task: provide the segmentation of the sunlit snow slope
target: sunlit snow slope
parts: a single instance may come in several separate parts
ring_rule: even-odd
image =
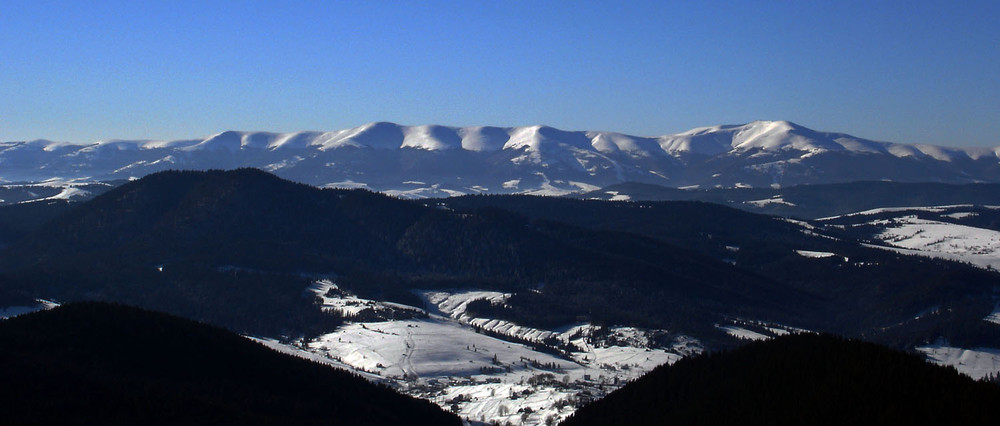
[[[167,169],[225,169],[248,166],[273,172],[283,177],[319,186],[363,187],[409,197],[449,196],[472,193],[528,193],[554,195],[588,191],[627,181],[652,183],[673,187],[756,187],[887,179],[901,181],[976,182],[996,181],[1000,175],[999,148],[951,148],[878,142],[839,133],[819,132],[785,121],[757,121],[745,124],[704,127],[677,134],[647,137],[602,131],[566,131],[542,125],[515,127],[453,127],[433,125],[409,126],[380,122],[337,131],[280,133],[227,131],[203,138],[169,141],[102,141],[86,144],[45,141],[0,142],[0,182],[39,181],[52,178],[104,180],[132,178]]]
[[[385,382],[408,394],[429,399],[471,421],[534,425],[564,419],[579,406],[600,397],[662,364],[671,363],[685,356],[702,351],[699,341],[685,336],[676,336],[671,347],[657,347],[648,336],[665,331],[630,328],[603,329],[588,323],[575,324],[560,330],[539,330],[503,321],[472,317],[464,311],[469,302],[482,299],[500,301],[509,296],[499,292],[472,290],[439,290],[418,292],[425,302],[427,309],[359,298],[339,288],[333,280],[323,279],[315,281],[307,290],[316,295],[325,310],[332,310],[348,316],[367,315],[366,319],[358,319],[330,333],[290,346],[270,340],[257,339],[276,349],[337,367],[353,370],[375,381]],[[567,351],[557,349],[560,345],[574,349]]]

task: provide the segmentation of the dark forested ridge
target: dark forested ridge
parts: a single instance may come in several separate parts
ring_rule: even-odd
[[[439,425],[460,424],[459,419],[429,402],[414,399],[346,372],[273,351],[240,336],[218,328],[175,317],[124,306],[89,302],[70,305],[0,321],[0,411],[2,424],[294,424],[387,425],[410,424]]]
[[[702,202],[625,203],[522,196],[463,197],[431,201],[406,201],[362,190],[320,189],[287,181],[255,169],[231,171],[161,172],[118,187],[74,207],[24,235],[0,253],[0,299],[19,301],[34,299],[117,301],[220,325],[238,332],[272,336],[299,336],[336,328],[341,319],[319,310],[306,288],[316,277],[335,277],[337,284],[366,298],[421,305],[411,289],[480,288],[514,293],[504,306],[477,306],[492,316],[542,328],[566,325],[584,316],[599,324],[643,326],[696,336],[710,347],[734,342],[714,325],[735,317],[875,339],[902,348],[943,336],[957,345],[997,347],[1000,341],[1000,326],[981,320],[991,312],[999,274],[948,262],[902,256],[860,246],[856,241],[820,235],[803,224]],[[795,250],[832,251],[836,256],[820,259],[802,257]]]
[[[1000,406],[1000,387],[994,384],[977,382],[948,368],[928,364],[919,357],[869,343],[847,340],[827,335],[802,334],[780,337],[771,341],[754,343],[729,352],[708,354],[680,360],[672,366],[662,366],[602,399],[582,408],[563,424],[569,426],[592,425],[730,424],[809,425],[880,424],[990,425],[996,422],[994,407]]]
[[[71,204],[64,200],[43,200],[29,203],[6,205],[0,206],[0,248],[10,244],[16,241],[51,220],[71,209]]]
[[[909,348],[936,336],[949,338],[955,345],[995,347],[1000,344],[1000,325],[981,320],[992,311],[1000,286],[999,274],[952,262],[904,255],[861,246],[853,236],[842,233],[820,234],[822,230],[807,223],[749,213],[717,204],[686,201],[641,202],[617,202],[507,195],[503,196],[467,196],[437,201],[459,211],[500,208],[537,221],[557,221],[585,228],[640,236],[683,248],[689,253],[726,261],[741,272],[782,284],[820,300],[819,308],[808,308],[812,313],[800,327],[862,337],[900,348]],[[833,253],[832,257],[818,259],[798,255],[799,250]]]
[[[883,207],[910,207],[964,204],[1000,205],[1000,183],[951,184],[930,182],[920,182],[861,181],[848,183],[801,185],[778,188],[718,188],[685,190],[644,183],[621,183],[584,194],[573,194],[574,198],[608,200],[615,196],[628,196],[633,200],[660,201],[699,201],[716,203],[746,210],[750,212],[811,219],[839,215]],[[783,202],[767,203],[752,203],[750,202],[778,198]]]
[[[675,329],[702,327],[713,333],[711,323],[717,315],[751,314],[794,322],[816,298],[732,267],[725,262],[642,236],[582,228],[553,221],[534,221],[498,208],[457,213],[360,190],[324,190],[285,181],[255,169],[226,172],[163,172],[126,184],[73,209],[10,246],[0,258],[0,286],[10,292],[60,300],[114,300],[215,323],[242,332],[275,335],[336,325],[336,319],[319,312],[303,292],[311,277],[336,274],[339,283],[366,297],[420,305],[408,289],[463,286],[500,289],[531,294],[550,294],[560,302],[540,310],[529,305],[536,302],[527,297],[522,322],[545,326],[569,323],[582,313],[609,323],[633,323]],[[602,301],[613,295],[622,303],[609,305]]]

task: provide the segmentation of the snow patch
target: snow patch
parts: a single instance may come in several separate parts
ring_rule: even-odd
[[[605,193],[612,196],[608,199],[611,201],[627,201],[631,200],[631,196],[630,196],[626,194],[619,194],[618,191],[606,191]]]
[[[796,206],[796,204],[789,202],[778,196],[770,198],[761,200],[745,201],[744,204],[751,205],[758,208],[762,208],[769,205],[775,204],[779,205]]]
[[[985,321],[991,322],[1000,325],[1000,305],[997,305],[992,313],[991,313],[984,318]]]
[[[911,215],[889,220],[868,221],[867,225],[877,225],[885,227],[875,237],[894,249],[904,249],[900,252],[967,262],[983,267],[1000,267],[1000,232],[988,229],[937,221],[921,219]]]
[[[959,204],[957,205],[934,206],[914,207],[886,207],[867,210],[841,215],[815,219],[817,221],[828,221],[841,218],[849,217],[878,215],[888,213],[894,213],[910,211],[921,211],[931,213],[942,213],[952,209],[967,208],[973,208],[974,206],[970,204]],[[990,206],[982,206],[988,208]]]
[[[941,217],[946,217],[954,219],[962,219],[974,217],[977,217],[979,214],[975,212],[957,212],[955,213],[945,214]]]
[[[828,258],[837,256],[835,253],[818,251],[796,250],[794,251],[802,257],[811,258]]]
[[[728,334],[739,339],[759,341],[764,340],[768,340],[772,337],[734,325],[717,325],[716,327],[720,328]]]
[[[942,344],[936,344],[915,348],[922,353],[932,362],[936,364],[955,367],[961,373],[978,380],[988,375],[1000,373],[1000,349],[990,348],[983,348],[967,349],[949,346]]]
[[[356,182],[352,180],[346,180],[339,182],[332,182],[324,184],[319,186],[321,188],[327,188],[350,189],[361,189],[369,187],[366,183]]]
[[[36,299],[36,304],[29,306],[12,306],[0,308],[0,320],[9,318],[25,314],[51,309],[60,305],[57,303],[42,299]]]

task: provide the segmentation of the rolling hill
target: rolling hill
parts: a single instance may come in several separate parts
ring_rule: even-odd
[[[827,335],[804,334],[781,337],[771,341],[751,344],[733,351],[692,357],[658,369],[600,400],[577,411],[564,425],[656,425],[668,423],[687,424],[821,424],[826,425],[900,423],[924,424],[987,425],[996,422],[991,408],[1000,403],[1000,387],[961,376],[951,369],[930,365],[915,356],[864,342],[847,340]]]
[[[0,321],[0,362],[5,368],[0,380],[0,410],[5,424],[348,424],[354,425],[391,424],[459,425],[459,419],[430,403],[404,396],[385,386],[374,384],[359,376],[274,351],[226,330],[167,315],[119,305],[99,303],[78,303]]]

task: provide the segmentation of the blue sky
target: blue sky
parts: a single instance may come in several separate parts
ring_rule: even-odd
[[[199,137],[229,129],[282,131],[342,129],[378,120],[404,124],[487,125],[507,126],[545,124],[569,130],[609,130],[640,135],[660,135],[708,125],[741,123],[759,119],[792,121],[818,130],[837,131],[877,140],[964,146],[1000,146],[1000,2],[786,1],[762,2],[412,1],[279,1],[124,1],[62,2],[5,0],[0,8],[0,140],[50,139],[83,142],[105,139],[173,139]]]

